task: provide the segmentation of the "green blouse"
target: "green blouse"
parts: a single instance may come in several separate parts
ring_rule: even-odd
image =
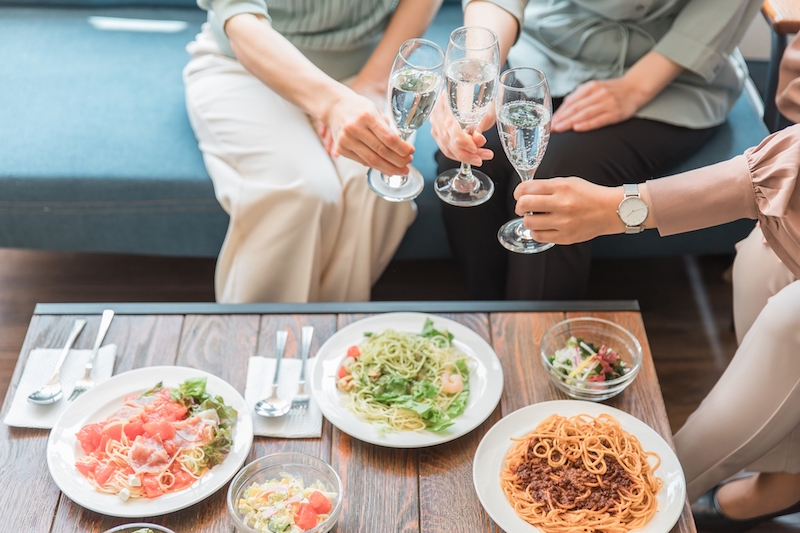
[[[197,0],[198,7],[209,11],[209,23],[216,40],[224,54],[235,57],[223,28],[226,21],[238,14],[245,13],[261,14],[271,21],[272,27],[284,36],[307,57],[325,72],[336,79],[342,79],[357,74],[369,57],[381,36],[393,11],[396,0]]]
[[[588,80],[617,78],[648,52],[653,49],[686,69],[649,103],[639,110],[637,117],[695,129],[711,127],[723,123],[738,97],[748,74],[744,61],[736,46],[761,5],[761,0],[488,0],[512,14],[520,23],[521,33],[508,58],[510,66],[532,66],[544,71],[553,95],[559,97],[569,94],[580,84]],[[464,0],[465,7],[472,0]]]

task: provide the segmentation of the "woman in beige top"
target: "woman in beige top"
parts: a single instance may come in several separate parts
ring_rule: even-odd
[[[187,49],[192,58],[184,70],[187,110],[219,202],[231,218],[216,267],[215,286],[217,301],[227,303],[259,302],[356,301],[369,300],[371,286],[389,262],[415,214],[412,203],[391,203],[377,197],[365,183],[368,166],[390,175],[407,172],[414,148],[392,131],[383,113],[391,64],[403,40],[422,35],[442,0],[200,0],[200,7],[209,11],[209,22]]]
[[[770,517],[800,511],[800,355],[800,159],[800,123],[768,137],[760,145],[727,162],[642,184],[639,192],[650,208],[643,226],[657,229],[662,236],[703,228],[743,218],[757,219],[759,224],[747,238],[738,244],[734,269],[734,315],[739,348],[721,379],[675,436],[676,448],[687,478],[688,492],[698,525],[727,532],[743,531]],[[583,242],[604,234],[623,233],[627,228],[615,212],[623,196],[622,188],[602,187],[575,177],[525,182],[516,188],[517,210],[538,241],[565,244]],[[778,97],[779,108],[789,119],[800,122],[800,38],[795,39],[783,57]],[[754,476],[719,485],[725,479],[743,469],[759,472]]]

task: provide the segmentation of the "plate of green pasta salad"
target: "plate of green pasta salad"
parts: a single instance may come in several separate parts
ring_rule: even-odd
[[[419,313],[386,313],[361,320],[344,327],[328,339],[318,351],[311,381],[311,391],[324,416],[337,428],[359,440],[388,447],[415,448],[435,445],[455,439],[471,431],[489,417],[499,402],[503,386],[503,374],[499,359],[490,345],[477,333],[463,324],[438,316]]]

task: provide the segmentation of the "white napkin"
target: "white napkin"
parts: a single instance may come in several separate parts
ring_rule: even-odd
[[[285,438],[317,438],[321,436],[322,426],[322,414],[317,404],[312,398],[307,409],[304,413],[273,418],[266,418],[255,413],[254,406],[258,401],[271,396],[271,387],[275,369],[275,358],[249,357],[245,396],[245,401],[253,417],[254,435]],[[278,391],[278,396],[289,401],[297,392],[301,363],[300,359],[284,358],[281,363]],[[309,389],[309,378],[313,373],[313,368],[316,358],[312,358],[307,360],[306,371],[306,393]]]
[[[5,425],[17,427],[51,429],[62,413],[71,403],[67,400],[73,391],[75,382],[84,376],[85,366],[91,357],[92,350],[70,350],[61,369],[60,377],[63,393],[62,399],[50,405],[36,405],[26,399],[31,393],[39,389],[52,377],[61,349],[33,349],[29,355],[10,408],[4,420]],[[91,376],[96,385],[110,377],[113,374],[117,345],[111,344],[100,348]]]

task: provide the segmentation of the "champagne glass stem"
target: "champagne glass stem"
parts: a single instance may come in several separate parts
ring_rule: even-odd
[[[381,172],[381,177],[384,182],[391,187],[395,188],[403,186],[408,180],[408,174],[402,175],[386,175]],[[406,141],[410,138],[414,131],[401,131],[399,135],[402,140]]]

